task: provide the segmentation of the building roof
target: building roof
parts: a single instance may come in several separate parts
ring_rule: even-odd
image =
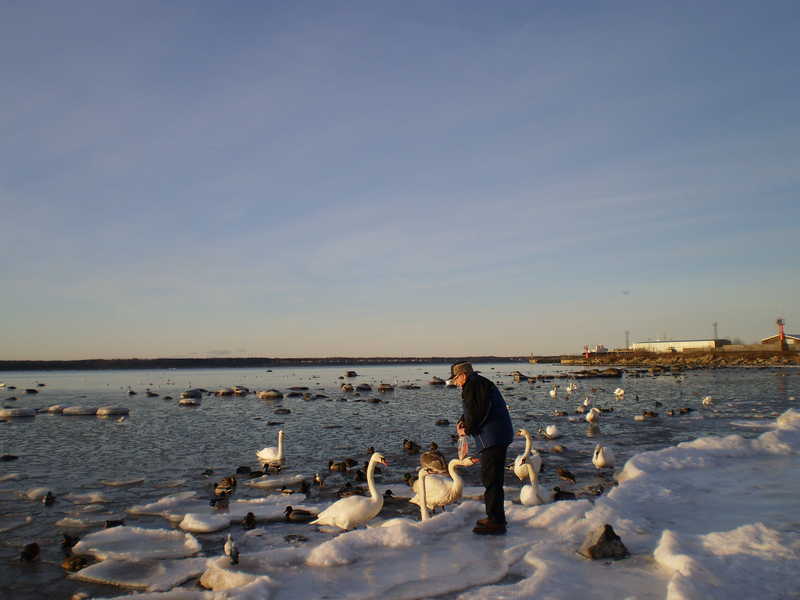
[[[770,340],[777,340],[779,337],[778,333],[768,337],[761,340],[761,343],[764,343]],[[800,334],[790,334],[786,333],[784,334],[786,338],[792,338],[797,340],[800,341]]]

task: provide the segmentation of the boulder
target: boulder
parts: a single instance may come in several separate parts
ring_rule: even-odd
[[[620,538],[609,524],[605,524],[603,527],[594,531],[589,534],[579,550],[578,553],[585,557],[593,560],[604,559],[622,559],[628,557],[630,554]]]

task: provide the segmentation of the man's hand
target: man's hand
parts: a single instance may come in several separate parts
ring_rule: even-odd
[[[460,436],[465,436],[466,434],[464,427],[464,425],[462,421],[458,421],[456,428],[457,434]]]

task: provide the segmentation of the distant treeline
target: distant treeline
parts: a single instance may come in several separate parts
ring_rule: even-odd
[[[472,356],[470,357],[336,357],[314,358],[167,358],[141,359],[97,359],[54,361],[14,360],[0,361],[0,371],[35,370],[100,370],[123,369],[175,369],[198,368],[260,368],[314,366],[390,365],[401,364],[451,363],[466,360],[476,363],[499,362],[527,362],[527,356],[500,357],[496,356]]]

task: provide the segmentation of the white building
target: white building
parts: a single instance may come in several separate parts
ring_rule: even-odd
[[[636,342],[632,344],[632,350],[655,352],[680,352],[688,350],[712,350],[731,343],[726,339],[703,339],[701,340],[670,340],[658,341]]]

